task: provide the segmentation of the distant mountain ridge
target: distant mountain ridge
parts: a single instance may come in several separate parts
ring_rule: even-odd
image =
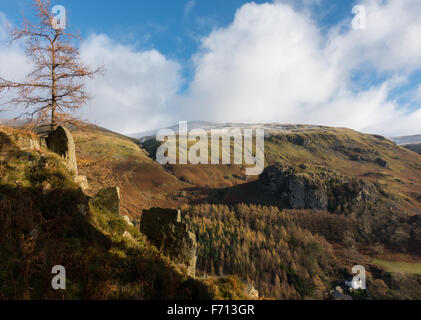
[[[411,144],[416,144],[421,143],[421,134],[417,135],[406,136],[394,137],[389,138],[396,143],[400,145]]]
[[[421,154],[421,135],[410,135],[412,136],[407,136],[397,137],[391,138],[391,140],[398,144],[406,148],[419,154]]]
[[[326,126],[313,125],[299,124],[291,124],[269,123],[230,123],[232,122],[224,123],[220,123],[204,121],[192,121],[187,123],[189,131],[193,129],[200,128],[206,131],[213,129],[227,129],[231,128],[252,129],[264,129],[270,132],[284,132],[288,131],[292,132],[305,130],[312,129],[326,129]],[[152,130],[130,134],[127,136],[139,139],[154,136],[157,134],[159,130],[166,129],[170,129],[176,132],[178,131],[179,125],[177,124],[172,126],[160,128],[161,129]]]

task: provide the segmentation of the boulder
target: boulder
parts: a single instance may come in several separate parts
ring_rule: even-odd
[[[105,188],[98,191],[97,195],[93,197],[91,201],[97,206],[101,208],[103,208],[109,211],[117,216],[120,216],[120,188],[118,187],[112,187],[108,188]]]
[[[382,167],[387,168],[388,166],[388,162],[385,160],[381,158],[377,158],[373,161],[375,161],[375,163]]]
[[[47,146],[51,151],[56,153],[62,157],[66,160],[67,167],[76,175],[78,174],[77,164],[76,159],[75,146],[74,142],[73,137],[69,130],[62,126],[58,126],[54,131],[50,132],[46,141]]]
[[[187,224],[181,222],[181,214],[179,210],[158,208],[151,208],[151,209],[143,211],[140,223],[140,231],[166,256],[176,263],[183,264],[187,267],[187,271],[190,276],[195,276],[196,264],[196,252],[197,246],[196,237],[194,233],[188,230]]]

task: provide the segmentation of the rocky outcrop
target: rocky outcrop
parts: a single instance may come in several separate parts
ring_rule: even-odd
[[[58,126],[54,131],[50,132],[48,136],[46,141],[48,149],[56,153],[64,158],[66,162],[68,168],[77,176],[78,172],[76,159],[75,146],[74,142],[73,137],[69,130],[62,126]]]
[[[318,173],[310,172],[305,172],[304,169],[284,166],[280,164],[267,167],[259,178],[257,184],[260,192],[270,195],[279,202],[280,205],[286,208],[299,209],[327,210],[332,211],[343,210],[339,208],[361,205],[375,201],[378,197],[379,193],[375,185],[368,181],[346,177],[327,172],[327,171]]]
[[[327,193],[322,183],[310,175],[305,173],[299,173],[288,167],[278,164],[267,168],[266,168],[259,178],[259,187],[262,192],[279,196],[281,202],[287,207],[298,209],[327,209],[328,205],[328,200]]]
[[[140,231],[166,256],[176,263],[187,265],[187,271],[190,276],[195,276],[196,262],[196,250],[197,248],[196,237],[194,233],[189,231],[187,224],[181,222],[181,214],[179,210],[156,208],[151,208],[151,209],[143,211],[140,223]]]
[[[388,162],[385,160],[381,158],[377,158],[373,161],[375,161],[375,163],[382,167],[387,168],[388,166]]]
[[[79,185],[82,191],[86,191],[89,187],[88,182],[86,176],[78,175],[77,161],[76,156],[76,150],[73,137],[69,130],[62,126],[58,126],[54,131],[50,132],[46,140],[46,144],[49,150],[56,153],[62,157],[65,161],[67,167],[74,175],[74,182]]]
[[[259,294],[258,290],[255,289],[253,285],[249,283],[249,284],[246,285],[245,291],[245,295],[251,298],[252,299],[257,299],[259,298]]]
[[[120,199],[121,201],[120,192],[120,188],[118,187],[108,187],[110,188],[105,188],[98,191],[97,195],[92,198],[91,200],[97,207],[105,209],[117,216],[120,216]]]

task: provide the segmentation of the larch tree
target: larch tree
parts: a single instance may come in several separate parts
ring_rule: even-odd
[[[90,97],[86,90],[85,79],[94,77],[102,68],[93,69],[81,62],[79,49],[76,43],[79,37],[73,34],[68,33],[62,28],[58,28],[57,17],[51,12],[50,0],[34,0],[34,5],[39,22],[35,24],[25,18],[22,27],[11,29],[11,41],[25,40],[25,52],[31,63],[33,69],[22,83],[3,79],[0,72],[0,93],[6,93],[7,100],[1,103],[3,110],[7,107],[13,107],[20,111],[18,118],[28,119],[32,125],[40,127],[47,127],[49,132],[53,130],[59,125],[69,123],[74,125],[78,121],[73,114],[88,101]]]

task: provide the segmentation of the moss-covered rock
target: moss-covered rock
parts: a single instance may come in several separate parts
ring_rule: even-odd
[[[196,237],[194,233],[189,231],[186,223],[181,222],[181,215],[179,210],[157,208],[153,208],[143,211],[141,223],[140,224],[140,231],[145,234],[152,243],[174,262],[183,264],[187,266],[188,275],[194,276],[196,267],[196,247],[197,249]]]

